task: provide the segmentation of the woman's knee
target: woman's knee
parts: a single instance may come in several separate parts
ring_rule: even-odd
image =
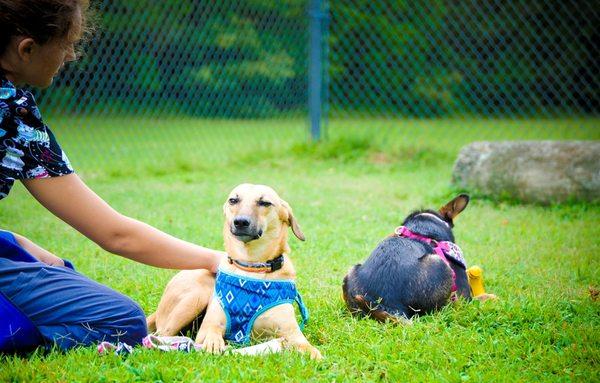
[[[79,346],[88,346],[104,341],[115,343],[122,342],[132,345],[140,344],[142,340],[147,334],[147,327],[144,312],[133,300],[114,291],[111,295],[111,304],[101,308],[97,308],[95,312],[81,312],[79,318],[63,317],[60,323],[37,326],[49,345],[55,345],[64,350]]]
[[[120,319],[116,320],[112,326],[108,324],[108,329],[115,328],[119,330],[114,332],[115,335],[113,340],[127,343],[131,345],[139,344],[143,338],[147,335],[147,326],[145,314],[139,305],[129,298],[124,296],[122,297],[127,301],[123,304],[127,306],[124,310]]]
[[[7,297],[35,324],[48,344],[55,342],[63,349],[71,348],[78,345],[88,345],[103,341],[119,341],[137,345],[147,333],[145,316],[140,306],[128,297],[69,269],[55,267],[26,265],[17,270],[16,282],[20,287],[14,291],[6,292]]]
[[[139,305],[130,298],[111,289],[110,294],[111,303],[103,310],[101,310],[95,315],[97,319],[91,326],[100,331],[102,339],[97,339],[101,341],[124,342],[133,345],[140,343],[143,337],[147,336],[147,328],[145,314]]]

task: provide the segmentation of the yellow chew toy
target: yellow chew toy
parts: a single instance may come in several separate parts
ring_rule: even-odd
[[[472,266],[467,269],[468,280],[471,290],[473,298],[485,294],[485,291],[483,283],[482,269],[478,266]]]

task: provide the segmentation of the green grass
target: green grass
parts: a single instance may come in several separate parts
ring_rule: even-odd
[[[298,273],[298,284],[312,317],[304,332],[326,357],[320,364],[292,352],[261,357],[218,356],[139,350],[129,357],[99,356],[93,347],[62,353],[0,358],[0,381],[303,381],[600,381],[600,303],[591,299],[588,287],[600,288],[600,206],[582,203],[550,206],[521,205],[513,201],[497,202],[476,197],[456,222],[455,235],[470,265],[482,265],[487,290],[501,297],[497,302],[458,304],[417,320],[409,328],[353,318],[347,313],[341,298],[341,280],[350,266],[365,259],[380,240],[390,233],[411,210],[422,207],[439,207],[456,193],[449,183],[453,162],[461,146],[475,140],[536,139],[600,139],[599,120],[331,120],[325,145],[308,145],[303,121],[248,121],[81,119],[52,120],[56,133],[79,173],[93,189],[119,211],[149,223],[169,233],[206,246],[221,248],[221,206],[231,188],[242,182],[271,184],[292,206],[308,241],[291,240],[292,254]],[[59,255],[72,260],[81,272],[134,298],[149,313],[156,307],[163,289],[175,271],[156,269],[108,254],[42,209],[20,185],[16,185],[8,199],[0,203],[0,226],[24,234]]]

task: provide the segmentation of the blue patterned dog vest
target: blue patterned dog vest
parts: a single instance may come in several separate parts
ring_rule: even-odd
[[[262,280],[228,273],[220,269],[216,277],[215,292],[226,315],[227,321],[225,339],[242,345],[249,343],[252,328],[257,317],[272,307],[288,303],[297,303],[302,317],[301,329],[308,320],[308,311],[304,304],[293,280]]]

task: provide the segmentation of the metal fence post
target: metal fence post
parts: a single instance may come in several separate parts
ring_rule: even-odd
[[[321,137],[321,132],[323,84],[323,36],[323,25],[326,14],[323,10],[323,0],[310,0],[309,15],[310,21],[309,25],[310,33],[309,62],[309,75],[308,104],[310,125],[311,137],[313,141],[318,141]]]

